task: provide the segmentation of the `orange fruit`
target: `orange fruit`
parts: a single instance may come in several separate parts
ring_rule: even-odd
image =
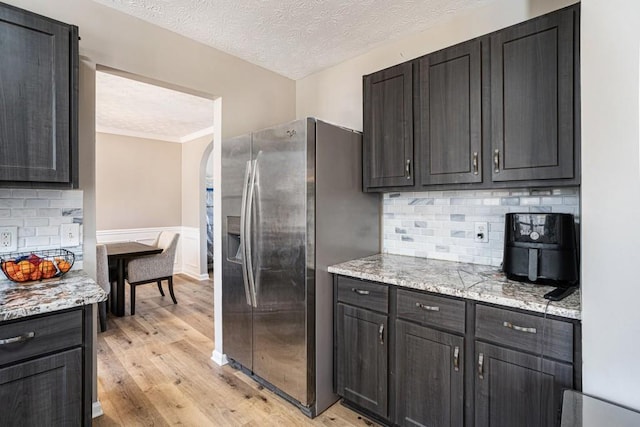
[[[30,274],[29,279],[34,281],[36,280],[40,280],[42,277],[42,272],[37,268]]]
[[[36,266],[34,264],[27,260],[21,260],[17,265],[20,271],[26,276],[28,276],[36,270]]]
[[[43,278],[47,279],[53,277],[57,272],[56,268],[53,262],[48,260],[44,260],[39,264],[38,269],[41,273]]]
[[[64,273],[68,271],[71,267],[71,264],[65,260],[63,259],[61,259],[57,261],[57,266],[60,271],[60,272]]]

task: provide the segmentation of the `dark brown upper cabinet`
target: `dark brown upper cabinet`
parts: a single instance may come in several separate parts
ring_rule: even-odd
[[[364,191],[414,191],[450,189],[474,189],[578,185],[580,181],[580,157],[579,4],[577,4],[424,56],[417,59],[364,77],[363,156]],[[412,65],[415,73],[411,80]],[[413,88],[413,104],[410,92]]]
[[[574,8],[561,10],[490,35],[491,51],[491,80],[492,176],[492,181],[514,181],[548,179],[570,179],[575,177],[574,161],[574,38]]]
[[[413,100],[412,63],[408,62],[364,77],[363,82],[364,107],[363,128],[363,189],[379,187],[401,187],[414,185]]]
[[[482,121],[481,98],[482,81],[481,64],[481,40],[474,40],[426,56],[419,60],[419,105],[417,113],[420,126],[419,138],[420,152],[419,162],[422,185],[443,184],[472,183],[482,182]]]
[[[17,8],[0,3],[0,119],[0,186],[58,187],[63,188],[78,187],[77,131],[78,31],[77,27],[58,22]]]

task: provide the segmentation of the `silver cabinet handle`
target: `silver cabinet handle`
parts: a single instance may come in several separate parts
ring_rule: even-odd
[[[384,345],[384,324],[380,324],[378,334],[379,332],[379,338],[380,344]]]
[[[416,302],[416,307],[423,309],[427,311],[431,311],[438,312],[440,311],[440,308],[437,306],[431,306]]]
[[[360,295],[369,295],[371,291],[358,289],[356,288],[352,288],[351,290],[356,293]]]
[[[405,165],[405,176],[407,180],[411,179],[411,160],[409,159],[407,159]]]
[[[537,329],[532,327],[522,327],[505,321],[504,323],[503,321],[503,326],[516,331],[530,333],[535,334],[537,333]]]
[[[478,152],[474,152],[473,155],[472,163],[473,165],[473,173],[474,175],[478,175],[479,171],[478,156]]]
[[[497,149],[495,149],[494,154],[494,171],[495,173],[499,173],[500,171],[500,151]]]
[[[458,346],[457,345],[454,349],[454,361],[453,359],[454,369],[455,371],[459,371],[459,352],[460,350]]]
[[[484,357],[483,353],[479,353],[478,362],[478,373],[479,379],[483,379],[484,378],[483,369]]]
[[[23,342],[28,340],[34,338],[35,334],[36,333],[32,331],[21,335],[9,338],[4,339],[0,339],[0,345],[4,345],[14,343]]]

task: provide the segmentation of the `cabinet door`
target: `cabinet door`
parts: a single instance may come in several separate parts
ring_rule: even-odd
[[[72,71],[70,50],[72,45],[77,46],[77,40],[72,40],[70,27],[26,11],[0,4],[0,57],[2,61],[0,68],[0,154],[0,181],[25,182],[70,183],[72,179],[71,172],[71,138],[77,136],[71,131],[72,115],[71,101],[75,90],[70,81]]]
[[[575,9],[566,9],[498,32],[491,36],[491,99],[493,164],[492,171],[493,181],[552,179],[574,178],[574,127],[574,17]]]
[[[404,426],[462,426],[464,409],[463,395],[464,391],[464,379],[463,375],[464,365],[464,338],[398,320],[396,324],[396,395],[397,424]]]
[[[420,175],[422,185],[439,184],[473,183],[482,181],[481,158],[482,133],[481,116],[481,42],[477,39],[424,57],[419,62],[420,103],[418,112],[420,125]]]
[[[414,182],[413,165],[413,97],[412,64],[407,63],[375,73],[364,78],[363,155],[363,182],[365,188],[378,187],[412,186]]]
[[[336,385],[338,394],[360,406],[384,417],[388,414],[387,400],[388,348],[387,330],[388,322],[388,317],[384,315],[338,303],[337,308],[337,324]]]
[[[560,421],[563,388],[573,388],[573,369],[572,365],[549,360],[536,356],[483,343],[476,343],[476,363],[477,369],[475,381],[475,427],[489,426],[494,427],[530,426],[535,427],[558,426]]]
[[[0,369],[0,401],[3,409],[0,413],[0,426],[73,426],[82,425],[82,349],[75,349],[12,366]]]

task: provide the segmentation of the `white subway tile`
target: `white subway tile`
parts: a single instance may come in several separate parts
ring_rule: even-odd
[[[60,228],[55,226],[47,226],[45,227],[38,227],[37,230],[37,235],[40,236],[59,236],[60,232]]]
[[[36,190],[30,189],[13,189],[12,194],[13,198],[23,198],[21,199],[37,197],[37,193]]]
[[[54,199],[60,199],[62,196],[62,191],[58,190],[38,190],[37,192],[37,196],[41,198]]]
[[[32,208],[45,208],[49,207],[49,200],[47,199],[27,199],[23,202],[25,203],[25,207]]]
[[[33,247],[47,246],[51,243],[49,237],[42,236],[42,237],[38,236],[40,237],[29,237],[25,238],[25,246],[28,247],[34,246]]]
[[[11,215],[12,217],[21,218],[32,217],[36,217],[36,209],[24,208],[14,208],[12,209],[11,210]]]

